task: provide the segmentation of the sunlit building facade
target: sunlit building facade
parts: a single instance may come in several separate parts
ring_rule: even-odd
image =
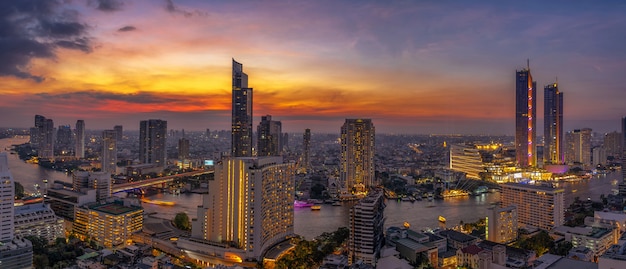
[[[243,64],[236,62],[233,58],[232,65],[232,148],[231,156],[236,157],[252,157],[253,113],[253,89],[248,87],[248,78],[247,74],[243,72]]]
[[[257,156],[280,156],[283,148],[282,141],[282,125],[280,121],[272,120],[271,115],[262,116],[262,118],[257,128]]]
[[[487,240],[499,243],[508,243],[517,240],[518,232],[518,226],[517,207],[513,205],[504,208],[496,207],[488,208],[486,221],[487,225],[486,230],[487,234],[486,235]]]
[[[530,69],[528,68],[516,72],[516,112],[515,116],[516,124],[515,138],[516,164],[520,167],[535,167],[537,159],[536,152],[536,101],[536,82],[532,80]]]
[[[117,136],[115,130],[104,130],[102,134],[102,143],[101,166],[101,170],[112,174],[116,174],[117,166]]]
[[[351,264],[361,261],[366,264],[370,264],[375,266],[377,261],[380,256],[380,251],[384,243],[384,210],[385,206],[383,192],[381,191],[375,191],[369,193],[366,197],[362,199],[350,209],[348,248],[348,263]]]
[[[140,121],[140,141],[139,139],[140,147],[139,158],[142,163],[147,164],[154,164],[161,167],[166,166],[166,156],[167,158],[166,150],[167,128],[167,121],[156,119],[152,119],[148,120]]]
[[[564,190],[543,186],[524,184],[511,183],[501,184],[501,206],[504,208],[511,206],[517,206],[518,223],[547,230],[550,230],[555,227],[563,225],[564,221]]]
[[[238,249],[243,256],[239,259],[260,259],[262,254],[270,247],[285,240],[294,234],[294,187],[295,163],[283,163],[282,157],[240,157],[224,159],[215,165],[215,180],[209,181],[209,193],[203,196],[203,205],[198,207],[197,220],[192,223],[192,238],[212,242],[213,250],[203,249],[202,252],[214,251],[218,252],[230,247]],[[181,246],[193,245],[193,242],[183,241]]]
[[[544,86],[544,147],[543,151],[544,155],[544,164],[560,164],[564,163],[563,148],[563,93],[559,91],[557,82]]]
[[[76,234],[82,239],[91,238],[104,247],[111,248],[119,246],[129,242],[132,234],[143,229],[143,210],[138,201],[127,201],[117,200],[112,202],[102,203],[95,203],[89,204],[76,208],[75,219],[73,227]]]
[[[346,119],[341,129],[341,148],[340,171],[340,180],[343,186],[347,189],[359,193],[364,192],[375,185],[375,169],[374,164],[375,142],[375,128],[371,119]]]

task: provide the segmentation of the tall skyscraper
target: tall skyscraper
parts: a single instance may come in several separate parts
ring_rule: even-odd
[[[303,154],[301,167],[305,168],[306,170],[310,169],[311,162],[310,161],[310,154],[311,138],[311,134],[310,129],[306,128],[304,133],[303,136]]]
[[[500,184],[501,188],[501,206],[504,208],[511,206],[517,206],[517,215],[519,223],[547,230],[563,225],[564,221],[564,189],[556,189],[549,187],[526,184],[508,183],[504,184]]]
[[[39,154],[38,152],[39,157],[48,158],[54,158],[55,136],[55,131],[54,124],[52,119],[46,119],[43,125],[43,127],[40,131],[41,136],[41,141],[39,149]]]
[[[544,86],[544,147],[543,151],[544,155],[544,164],[563,164],[564,160],[563,151],[563,93],[559,91],[557,82]]]
[[[262,119],[257,128],[257,156],[277,156],[281,155],[282,149],[282,129],[281,122],[279,121],[272,120],[271,115],[263,116],[262,115]]]
[[[227,158],[222,160],[215,165],[215,180],[209,181],[209,193],[203,196],[203,205],[198,207],[197,220],[192,223],[192,237],[198,239],[234,246],[226,250],[232,255],[237,255],[242,260],[249,258],[260,259],[262,254],[271,246],[283,240],[294,233],[294,184],[295,167],[293,163],[283,163],[282,157],[278,156],[270,157],[249,157]],[[193,246],[193,242],[180,240],[179,247],[183,248],[188,244]],[[215,252],[226,251],[222,248],[221,250],[210,250]],[[206,249],[208,244],[203,244],[201,248]]]
[[[532,80],[530,70],[528,64],[527,68],[516,72],[516,112],[515,116],[516,122],[515,145],[516,153],[516,164],[520,167],[536,167],[536,106],[536,82]]]
[[[151,119],[140,122],[140,161],[145,164],[151,163],[160,166],[165,166],[166,162],[166,155],[167,121],[156,119]]]
[[[384,228],[384,210],[385,206],[384,201],[384,197],[382,191],[375,191],[369,193],[366,197],[362,199],[350,209],[349,229],[350,229],[348,241],[348,263],[352,264],[360,260],[365,264],[376,265],[376,261],[380,256],[380,250],[383,246],[384,236],[383,232]]]
[[[14,231],[14,180],[9,169],[8,160],[8,156],[6,152],[0,152],[0,244],[8,242],[13,241]]]
[[[621,132],[619,132],[613,131],[615,132],[606,133],[604,137],[603,146],[605,148],[607,156],[611,156],[615,158],[615,160],[618,160],[620,156],[622,156],[623,147],[622,143],[624,143],[624,139]]]
[[[84,158],[85,156],[85,125],[84,120],[77,120],[75,128],[76,128],[75,155],[78,158]]]
[[[31,128],[30,136],[30,142],[35,148],[39,149],[41,142],[42,144],[42,139],[43,133],[42,133],[46,119],[44,116],[40,115],[35,115],[34,124],[34,128]]]
[[[101,161],[102,171],[107,172],[112,174],[116,174],[117,162],[117,145],[116,132],[113,130],[104,130],[102,137],[102,148]]]
[[[189,149],[190,146],[189,141],[187,138],[183,137],[179,139],[178,144],[178,159],[181,160],[188,160],[190,156]]]
[[[252,157],[252,146],[253,98],[253,89],[248,87],[248,79],[247,74],[243,72],[243,64],[236,62],[233,58],[232,65],[232,150],[231,155],[234,157]]]
[[[95,196],[95,201],[99,201],[103,200],[112,196],[112,186],[111,173],[104,171],[99,172],[79,171],[75,171],[72,175],[72,186],[75,192],[87,193],[90,190],[95,190],[96,198]]]
[[[344,187],[349,190],[353,190],[356,192],[364,192],[375,184],[374,151],[375,153],[375,127],[370,119],[346,119],[341,129],[341,149],[340,172],[340,180]]]
[[[72,133],[71,126],[69,125],[59,125],[57,129],[56,142],[56,146],[58,150],[64,150],[71,146],[72,144]]]
[[[570,164],[574,164],[578,163],[583,165],[586,170],[592,167],[592,163],[591,158],[592,155],[591,138],[592,129],[588,128],[581,129],[577,129],[566,133],[566,141],[567,147],[565,153],[565,158],[566,162]]]
[[[621,132],[623,140],[622,141],[622,151],[623,149],[622,156],[622,167],[626,167],[626,117],[623,117],[621,120]],[[626,169],[622,168],[622,171],[623,181],[626,182]]]
[[[116,125],[113,130],[116,132],[116,140],[119,142],[121,142],[123,138],[123,126],[121,125]]]

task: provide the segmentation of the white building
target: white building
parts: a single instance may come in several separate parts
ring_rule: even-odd
[[[619,230],[614,228],[579,227],[572,227],[563,226],[553,229],[556,234],[564,236],[565,240],[571,242],[574,247],[585,247],[589,249],[593,252],[593,256],[597,257],[601,255],[611,247],[612,245],[617,243],[619,238]]]
[[[487,240],[499,243],[508,243],[517,239],[518,224],[517,207],[513,205],[505,208],[496,207],[492,207],[488,209],[486,234]]]
[[[8,165],[8,156],[6,152],[0,152],[0,242],[9,242],[13,240],[14,230],[14,190],[14,181]]]
[[[547,230],[563,225],[564,221],[564,190],[543,186],[525,184],[509,183],[499,185],[502,187],[500,196],[502,207],[508,207],[513,205],[517,206],[518,223]]]
[[[473,145],[459,144],[455,144],[450,146],[450,153],[449,168],[454,171],[461,172],[465,173],[467,178],[476,179],[480,179],[480,173],[485,171],[485,166],[483,163],[481,155],[478,149]]]
[[[42,203],[32,204],[15,207],[14,224],[15,222],[15,235],[17,236],[24,237],[30,235],[46,238],[48,243],[52,243],[58,238],[64,238],[64,220],[55,215],[54,211],[50,207],[50,205]]]

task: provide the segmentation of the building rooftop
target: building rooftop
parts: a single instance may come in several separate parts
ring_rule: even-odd
[[[131,206],[125,206],[122,201],[115,201],[110,203],[102,204],[96,203],[88,206],[90,209],[108,214],[113,215],[120,215],[125,214],[131,212],[137,211],[142,209],[141,207]]]
[[[470,235],[464,234],[464,233],[453,230],[445,230],[440,232],[439,231],[439,235],[446,238],[459,242],[464,242],[462,243],[470,242],[479,238]]]
[[[550,186],[540,185],[525,184],[519,183],[504,183],[506,184],[501,184],[502,187],[506,186],[519,189],[523,189],[539,191],[551,192],[556,193],[560,193],[564,192],[564,189],[560,188],[554,188]]]
[[[397,239],[396,243],[407,247],[417,252],[421,252],[426,251],[430,249],[436,248],[435,246],[428,244],[422,244],[415,241],[411,239],[405,238],[403,238],[398,240]]]
[[[482,251],[483,251],[483,249],[475,245],[471,245],[467,247],[466,247],[460,250],[464,253],[473,254],[471,255],[476,255]]]
[[[19,206],[14,207],[14,211],[15,215],[26,214],[28,214],[47,210],[51,210],[49,205],[48,204],[38,203],[34,203],[36,204],[31,204]]]

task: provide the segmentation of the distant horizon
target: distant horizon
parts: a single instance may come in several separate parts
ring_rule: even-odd
[[[603,133],[621,130],[620,119],[625,116],[626,84],[626,36],[622,33],[626,26],[626,2],[592,3],[585,1],[539,1],[484,3],[477,1],[335,1],[243,2],[116,0],[100,6],[96,1],[0,1],[1,40],[0,49],[0,97],[0,126],[32,127],[35,113],[53,119],[56,125],[74,125],[77,119],[85,120],[87,128],[108,129],[118,125],[138,127],[141,119],[166,119],[170,129],[231,129],[231,62],[233,58],[242,64],[253,92],[254,129],[261,115],[271,115],[282,122],[285,132],[300,132],[307,128],[320,133],[337,133],[345,118],[370,118],[380,133],[424,134],[513,135],[515,126],[514,113],[515,71],[529,67],[537,86],[537,133],[543,134],[543,87],[557,81],[564,96],[564,132],[584,128]]]

